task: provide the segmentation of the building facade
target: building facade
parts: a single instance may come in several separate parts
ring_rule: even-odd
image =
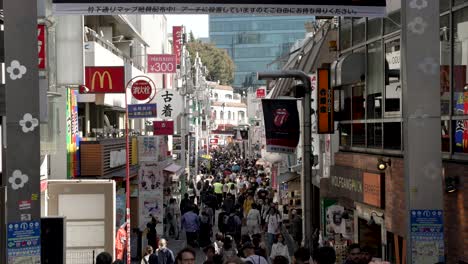
[[[233,60],[236,67],[233,87],[250,87],[256,78],[251,74],[259,71],[280,69],[283,62],[280,57],[288,54],[291,48],[296,41],[304,38],[306,23],[314,21],[314,17],[308,16],[279,16],[275,17],[271,16],[239,16],[221,15],[223,16],[210,15],[209,20],[210,31],[209,32],[210,41],[218,47],[226,50]]]
[[[350,18],[340,18],[339,29],[338,59],[331,65],[332,81],[335,97],[335,120],[337,124],[339,151],[335,153],[329,177],[321,179],[322,231],[328,239],[335,240],[338,233],[350,241],[371,247],[375,256],[397,263],[403,261],[409,221],[407,216],[405,189],[402,106],[402,85],[400,76],[401,22],[400,1],[391,1],[388,17],[382,19]],[[467,203],[468,187],[466,180],[468,165],[468,147],[467,143],[468,127],[466,82],[467,69],[468,3],[463,1],[440,0],[440,105],[441,113],[441,150],[443,158],[443,170],[441,174],[434,172],[440,179],[441,186],[444,190],[444,215],[445,249],[447,263],[463,263],[468,261]],[[376,165],[384,161],[391,161],[385,170],[379,170]]]

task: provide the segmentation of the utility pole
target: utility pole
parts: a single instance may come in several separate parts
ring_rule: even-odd
[[[270,80],[282,78],[291,78],[302,81],[304,87],[303,110],[303,117],[304,119],[302,132],[303,142],[303,149],[302,176],[301,180],[303,197],[303,235],[306,248],[312,249],[314,242],[313,233],[315,229],[319,228],[319,224],[317,214],[321,213],[313,201],[313,197],[315,197],[315,189],[312,183],[311,156],[311,81],[309,76],[302,71],[294,70],[287,70],[285,71],[257,72],[257,76],[258,80]]]
[[[402,51],[403,120],[404,164],[407,217],[407,263],[429,263],[444,262],[443,203],[442,164],[440,126],[440,77],[439,0],[421,1],[404,0],[402,4],[402,39],[401,43]],[[427,252],[420,252],[421,245],[426,245],[430,242],[436,246],[430,250],[434,255],[433,260],[428,260]],[[420,257],[426,258],[423,262]],[[426,231],[420,232],[421,228]]]

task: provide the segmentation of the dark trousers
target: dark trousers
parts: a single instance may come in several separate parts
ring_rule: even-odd
[[[192,247],[196,247],[198,246],[197,239],[197,232],[186,232],[186,237],[188,245]]]
[[[217,192],[216,195],[218,204],[218,208],[221,208],[222,203],[223,199],[223,193],[218,194]]]

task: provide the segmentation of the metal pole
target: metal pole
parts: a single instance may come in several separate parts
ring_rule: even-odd
[[[130,225],[130,160],[129,155],[130,151],[129,140],[129,130],[128,107],[128,103],[127,88],[125,91],[125,104],[126,108],[125,115],[125,125],[126,153],[126,215],[127,221],[126,232],[127,254],[127,264],[131,264],[131,257],[130,234],[131,230]]]
[[[187,135],[186,128],[187,124],[186,123],[187,119],[186,118],[186,97],[185,92],[182,97],[183,104],[182,108],[183,110],[181,120],[181,165],[184,169],[184,174],[182,178],[181,176],[181,193],[182,197],[183,195],[186,191],[186,183],[185,168],[187,168],[186,157],[186,133]]]
[[[413,1],[407,0],[402,2],[402,39],[401,44],[402,52],[403,121],[404,165],[407,218],[407,263],[429,263],[444,262],[444,238],[442,221],[443,217],[443,188],[440,122],[440,75],[439,0],[423,1]],[[421,252],[421,246],[430,242],[437,246],[430,252],[435,256],[430,260],[427,252]],[[421,227],[428,231],[423,234],[425,240],[421,240],[421,234],[417,233]],[[426,258],[423,262],[420,257]],[[429,226],[423,222],[429,222]]]
[[[303,116],[304,120],[302,133],[303,139],[303,162],[302,173],[303,177],[302,186],[303,198],[304,196],[303,205],[303,228],[304,246],[310,249],[313,247],[313,231],[319,227],[317,214],[320,212],[313,201],[313,197],[315,197],[315,189],[312,184],[311,157],[311,84],[310,77],[302,71],[292,70],[287,70],[285,71],[257,72],[257,76],[258,80],[276,79],[283,78],[293,78],[302,81],[305,91],[303,102]]]

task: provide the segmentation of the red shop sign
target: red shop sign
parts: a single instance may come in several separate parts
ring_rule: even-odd
[[[174,133],[174,121],[153,121],[153,129],[154,135],[173,135]]]
[[[176,71],[176,55],[168,54],[149,54],[148,57],[148,73],[175,73]]]
[[[38,26],[37,30],[38,44],[38,66],[39,70],[45,70],[46,68],[46,26],[42,24]]]
[[[265,98],[266,94],[266,90],[264,88],[260,88],[256,90],[256,97],[259,98]]]
[[[152,88],[149,82],[145,80],[139,80],[135,82],[134,82],[131,88],[131,91],[134,98],[141,101],[146,100],[151,97],[152,92]]]
[[[119,66],[117,67],[85,67],[85,81],[88,91],[80,91],[80,93],[125,93],[125,71],[123,66]]]
[[[182,41],[183,31],[183,27],[181,26],[173,26],[173,53],[176,57],[176,65],[179,65],[180,63],[181,53]]]

